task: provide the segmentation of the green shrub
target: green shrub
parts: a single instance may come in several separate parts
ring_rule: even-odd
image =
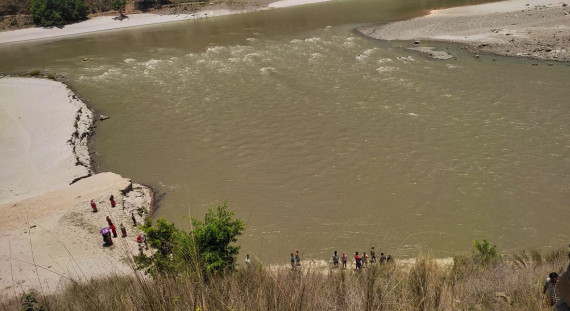
[[[487,264],[498,259],[499,256],[496,250],[496,245],[489,242],[485,239],[481,239],[483,240],[480,242],[476,240],[473,241],[473,244],[477,252],[476,259],[478,259],[478,263],[483,264]]]
[[[47,74],[46,78],[47,76],[47,78],[52,80],[56,80],[56,78],[54,74],[48,73],[50,74]]]
[[[143,254],[136,256],[135,261],[139,269],[143,269],[155,277],[162,275],[174,275],[194,271],[199,273],[206,278],[209,274],[234,269],[236,257],[240,247],[232,244],[237,241],[236,237],[245,229],[242,220],[233,220],[233,214],[227,210],[227,204],[222,206],[218,206],[215,211],[211,208],[207,213],[203,222],[192,219],[193,230],[189,232],[177,229],[174,225],[162,218],[157,220],[156,225],[153,226],[149,218],[141,229],[147,234],[147,242],[157,251],[150,257]]]
[[[122,17],[124,12],[125,12],[126,4],[126,0],[114,0],[112,6],[113,4],[113,9],[119,12],[119,13]]]
[[[33,70],[28,74],[31,76],[39,76],[41,73],[41,71],[39,70]]]
[[[35,23],[44,26],[59,26],[73,22],[81,21],[86,19],[89,10],[87,6],[85,5],[84,0],[32,0],[31,8],[31,12]]]

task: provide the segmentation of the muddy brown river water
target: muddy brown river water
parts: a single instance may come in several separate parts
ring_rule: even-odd
[[[93,144],[97,166],[102,171],[113,171],[166,193],[158,214],[186,227],[186,216],[202,217],[207,208],[226,201],[248,227],[241,239],[242,254],[249,253],[268,263],[287,263],[289,252],[299,249],[304,259],[328,259],[333,250],[349,253],[368,250],[371,246],[399,257],[412,257],[425,252],[441,258],[471,249],[471,240],[485,238],[505,249],[537,248],[566,245],[569,237],[568,207],[570,200],[570,66],[558,62],[551,66],[541,62],[484,55],[478,60],[457,45],[435,44],[455,56],[448,61],[434,60],[405,48],[410,42],[383,42],[366,39],[353,30],[358,24],[405,19],[435,7],[475,3],[471,1],[351,0],[85,35],[55,40],[0,45],[0,73],[23,73],[36,69],[63,75],[70,86],[98,112],[112,117],[98,125]]]

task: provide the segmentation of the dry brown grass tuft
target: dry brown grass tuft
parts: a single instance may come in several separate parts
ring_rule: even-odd
[[[114,276],[90,281],[86,284],[72,283],[61,293],[37,298],[39,303],[49,310],[234,310],[448,310],[512,310],[545,311],[551,309],[545,302],[541,294],[543,284],[549,272],[565,270],[568,259],[564,250],[541,254],[536,251],[514,254],[487,265],[477,264],[472,256],[456,256],[453,266],[441,266],[429,257],[420,257],[410,266],[372,264],[360,271],[336,269],[323,273],[322,269],[307,268],[292,270],[288,268],[270,269],[257,265],[221,276],[210,276],[208,282],[194,275],[185,275],[152,279],[135,272],[129,277]],[[3,308],[8,310],[19,304],[13,301],[2,303]]]

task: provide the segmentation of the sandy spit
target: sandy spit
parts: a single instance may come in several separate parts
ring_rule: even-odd
[[[128,179],[110,172],[95,174],[91,170],[87,141],[91,132],[93,114],[77,96],[63,84],[51,80],[28,78],[0,78],[0,216],[0,300],[34,289],[44,293],[56,291],[66,285],[69,279],[81,281],[114,273],[133,273],[127,259],[139,251],[135,236],[140,232],[132,223],[131,212],[140,225],[145,214],[138,211],[151,210],[153,202],[152,189],[133,183]],[[99,231],[107,225],[106,216],[110,216],[118,230],[119,236],[112,247],[102,247],[103,241]],[[121,223],[127,228],[127,238],[121,238],[119,227]],[[95,201],[99,209],[98,213],[92,213],[91,200]],[[118,204],[112,209],[109,198],[112,194]]]
[[[44,27],[37,27],[10,31],[0,32],[0,44],[42,39],[46,39],[90,33],[111,30],[163,23],[192,20],[234,14],[239,14],[273,8],[280,8],[329,1],[331,0],[282,0],[273,2],[265,6],[243,10],[223,9],[204,10],[190,14],[164,14],[164,15],[145,13],[141,14],[131,14],[127,18],[121,19],[116,16],[102,16],[91,18],[85,21],[73,24],[67,25],[61,28],[54,27],[50,28]]]
[[[371,25],[358,28],[362,34],[376,39],[387,40],[427,40],[457,42],[467,44],[468,49],[475,52],[482,51],[506,56],[527,57],[546,60],[561,61],[570,61],[570,0],[511,0],[500,2],[438,10],[432,11],[429,15],[405,21],[396,22],[383,25]]]

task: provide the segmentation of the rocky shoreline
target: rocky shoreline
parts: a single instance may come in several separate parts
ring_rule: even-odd
[[[468,50],[474,53],[490,53],[504,56],[529,58],[550,61],[557,61],[566,62],[570,61],[570,1],[566,0],[512,0],[500,2],[432,11],[429,15],[405,21],[390,23],[383,25],[371,25],[359,27],[358,31],[364,35],[373,38],[383,40],[410,40],[419,44],[421,40],[456,42],[466,44]]]

